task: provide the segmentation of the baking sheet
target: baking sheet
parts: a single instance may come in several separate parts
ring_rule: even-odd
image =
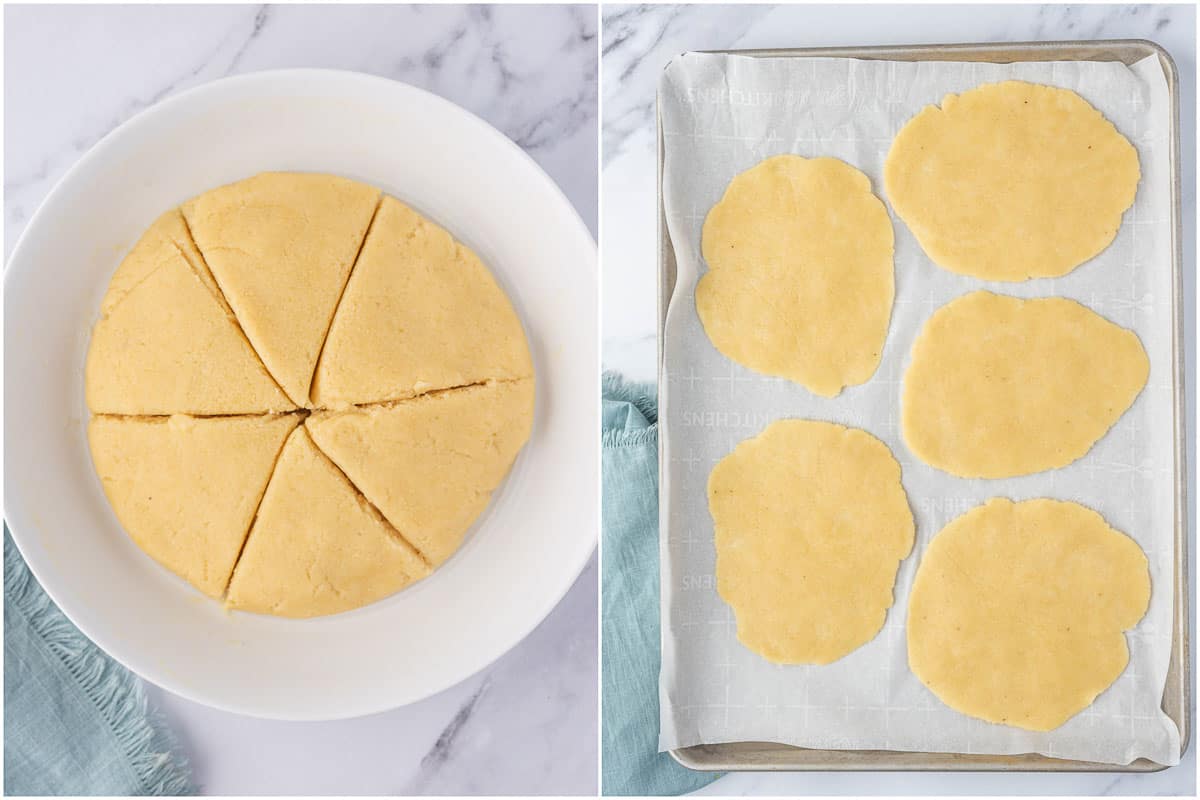
[[[660,94],[664,149],[663,193],[667,224],[679,274],[667,314],[661,399],[663,424],[663,645],[661,749],[737,741],[771,741],[813,748],[1010,754],[1035,752],[1054,757],[1124,764],[1142,756],[1167,765],[1179,759],[1179,731],[1160,708],[1171,645],[1173,550],[1173,410],[1171,344],[1170,109],[1166,81],[1157,57],[1127,67],[1115,62],[978,63],[877,61],[686,54],[665,72]],[[774,154],[833,155],[864,170],[881,196],[881,165],[894,134],[919,109],[949,93],[1009,77],[1073,88],[1100,109],[1138,148],[1143,175],[1137,199],[1111,248],[1067,277],[1015,284],[987,283],[937,269],[896,217],[896,301],[882,363],[873,380],[828,401],[782,379],[760,376],[727,360],[712,348],[695,313],[693,289],[703,269],[698,250],[702,219],[733,175]],[[907,669],[903,632],[907,593],[919,558],[930,538],[949,520],[996,494],[1021,499],[1042,495],[1077,500],[1098,510],[1115,526],[1138,540],[1149,556],[1154,589],[1149,613],[1129,636],[1131,662],[1124,674],[1093,706],[1054,732],[1038,734],[976,721],[945,708]],[[900,462],[918,528],[916,546],[898,574],[895,606],[877,639],[829,667],[775,666],[737,644],[733,616],[714,591],[712,526],[704,493],[708,472],[736,443],[786,416],[827,419],[864,428],[887,443]],[[1021,296],[1060,295],[1074,298],[1138,333],[1151,356],[1151,380],[1133,407],[1087,457],[1063,470],[1003,481],[964,481],[939,472],[913,459],[898,434],[898,395],[910,344],[929,313],[952,298],[980,287]]]

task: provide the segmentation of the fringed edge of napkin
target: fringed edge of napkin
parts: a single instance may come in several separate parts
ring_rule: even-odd
[[[105,720],[141,782],[144,794],[171,796],[194,794],[188,760],[160,713],[150,710],[143,687],[134,675],[106,656],[72,624],[39,585],[12,540],[6,534],[4,566],[5,601],[16,607],[66,669]]]
[[[632,430],[618,429],[607,429],[602,432],[602,447],[607,448],[653,444],[657,443],[657,423],[658,419],[656,393],[656,388],[654,384],[627,381],[621,374],[613,372],[604,372],[602,376],[602,399],[631,403],[651,425],[646,428]]]

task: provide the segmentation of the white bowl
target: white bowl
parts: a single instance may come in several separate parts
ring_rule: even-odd
[[[561,191],[522,150],[488,124],[444,99],[398,82],[360,74],[320,70],[285,70],[219,80],[168,99],[128,121],[91,149],[52,191],[16,245],[5,276],[6,514],[13,537],[42,586],[79,629],[130,670],[176,694],[224,710],[277,719],[336,719],[381,711],[425,698],[481,670],[523,638],[547,615],[573,583],[595,547],[598,518],[599,372],[597,338],[597,272],[595,243]],[[304,622],[226,611],[144,556],[118,525],[93,470],[86,441],[83,367],[89,335],[108,281],[124,253],[161,212],[207,189],[267,170],[322,171],[370,182],[428,215],[477,251],[509,293],[527,329],[538,378],[537,414],[531,439],[461,550],[430,578],[377,604],[343,614]]]

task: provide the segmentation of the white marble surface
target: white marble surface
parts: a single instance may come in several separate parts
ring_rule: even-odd
[[[397,79],[434,91],[480,115],[522,145],[559,184],[596,235],[596,7],[217,6],[11,7],[5,8],[5,251],[7,257],[29,216],[67,168],[107,132],[143,108],[175,92],[230,74],[284,67],[324,67],[362,71]],[[282,723],[245,718],[202,707],[152,688],[151,697],[164,711],[186,747],[203,791],[212,794],[593,794],[597,785],[597,572],[594,558],[568,595],[540,627],[490,669],[422,703],[371,717],[332,723]]]
[[[1195,6],[955,6],[869,6],[833,4],[820,6],[604,6],[602,27],[603,157],[602,175],[603,361],[605,367],[642,381],[655,379],[657,267],[655,89],[661,71],[672,57],[687,50],[887,44],[1118,38],[1149,38],[1166,47],[1176,60],[1181,75],[1185,242],[1184,265],[1195,265],[1195,39]],[[802,794],[823,795],[888,794],[1196,794],[1196,747],[1192,746],[1178,767],[1150,775],[1083,774],[811,773],[744,773],[727,775],[700,792],[706,794]],[[1186,363],[1195,365],[1195,270],[1186,268],[1189,342]],[[1189,376],[1187,397],[1194,398],[1194,368]],[[1191,574],[1196,575],[1194,537]],[[1193,438],[1188,463],[1195,464]],[[1188,429],[1194,431],[1194,402]],[[1194,505],[1190,530],[1195,531]]]

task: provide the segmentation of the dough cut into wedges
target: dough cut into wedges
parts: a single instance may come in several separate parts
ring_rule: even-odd
[[[234,609],[298,618],[333,614],[375,602],[426,576],[430,570],[417,553],[402,541],[329,459],[317,449],[303,426],[294,432],[282,452],[229,587],[226,604]]]
[[[94,416],[88,427],[93,462],[112,507],[124,529],[143,551],[211,597],[219,598],[224,591],[277,458],[288,435],[300,422],[297,415],[199,418],[181,416],[147,419]]]
[[[333,321],[314,380],[312,394],[316,406],[331,407],[405,399],[424,392],[487,381],[530,377],[533,373],[528,346],[519,320],[506,294],[472,251],[454,240],[446,231],[393,198],[385,196]]]
[[[183,211],[196,243],[248,337],[273,377],[296,405],[307,405],[311,380],[327,331],[377,205],[379,190],[361,183],[332,175],[293,173],[265,173],[202,194],[184,205]]]
[[[534,405],[534,380],[498,382],[426,395],[391,405],[313,414],[305,423],[316,442],[393,525],[435,568],[455,553],[469,527],[488,504],[491,494],[508,472],[516,456],[530,435]]]
[[[86,399],[93,413],[132,415],[267,413],[295,408],[268,374],[238,326],[223,306],[202,258],[192,244],[180,212],[176,209],[161,216],[138,242],[117,269],[101,307],[101,316],[94,328],[85,369]]]

